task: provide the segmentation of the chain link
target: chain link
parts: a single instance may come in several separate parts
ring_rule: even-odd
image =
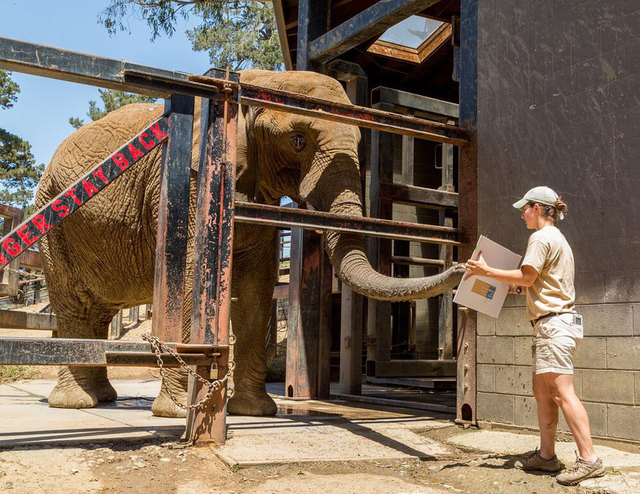
[[[165,374],[164,363],[162,359],[162,351],[174,357],[183,368],[195,379],[208,388],[206,395],[195,404],[182,404],[176,397],[171,390],[169,386],[164,387],[169,397],[179,408],[187,410],[196,410],[204,408],[207,403],[212,399],[214,393],[222,388],[226,384],[227,388],[226,399],[232,398],[234,391],[234,386],[230,384],[235,367],[235,363],[231,353],[236,339],[230,332],[229,341],[230,352],[227,372],[223,378],[210,380],[205,379],[190,368],[178,353],[161,341],[149,332],[142,335],[142,339],[149,342],[156,357],[162,380],[166,383]]]

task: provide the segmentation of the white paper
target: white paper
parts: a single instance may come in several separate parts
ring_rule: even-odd
[[[461,281],[453,301],[458,304],[475,310],[496,318],[498,317],[509,289],[509,284],[486,277],[474,275]],[[500,269],[510,270],[518,268],[522,256],[511,251],[491,240],[481,235],[472,256],[474,260],[478,259],[480,252],[485,261],[489,266]]]

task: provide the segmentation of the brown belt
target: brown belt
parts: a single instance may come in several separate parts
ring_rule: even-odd
[[[551,317],[562,314],[563,313],[557,312],[552,312],[547,314],[546,314],[535,319],[529,322],[533,328],[540,320],[550,317]]]

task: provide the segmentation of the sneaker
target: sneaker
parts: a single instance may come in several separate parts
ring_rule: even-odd
[[[516,462],[516,467],[520,468],[525,471],[535,471],[556,472],[562,469],[564,465],[559,461],[556,455],[549,459],[546,459],[541,456],[538,449],[537,449],[522,461]]]
[[[576,455],[577,459],[574,465],[557,476],[556,479],[560,485],[576,485],[585,479],[604,476],[605,472],[602,461],[599,457],[594,463],[588,462]]]

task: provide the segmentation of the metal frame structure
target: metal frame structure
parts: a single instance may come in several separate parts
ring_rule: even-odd
[[[236,75],[213,70],[204,77],[91,56],[0,37],[0,67],[4,69],[161,97],[167,100],[167,111],[159,122],[166,121],[169,137],[163,153],[154,294],[153,334],[170,345],[194,366],[197,374],[209,380],[212,364],[224,375],[227,370],[230,338],[229,329],[233,228],[234,221],[284,225],[292,228],[310,230],[359,231],[369,235],[390,236],[443,245],[461,245],[462,231],[448,227],[404,224],[368,218],[354,218],[254,204],[234,203],[237,110],[240,104],[267,107],[461,146],[468,141],[468,133],[459,127],[362,107],[335,103],[306,96],[239,83]],[[0,339],[0,364],[16,363],[78,365],[149,365],[155,359],[147,343],[100,340]],[[183,288],[184,279],[188,192],[194,100],[196,96],[204,98],[201,120],[203,150],[198,171],[198,191],[193,299],[190,344],[181,344]],[[187,439],[224,443],[226,431],[225,392],[216,394],[212,404],[203,410],[189,413],[187,420]],[[56,217],[52,202],[6,236],[0,243],[0,253],[8,263],[12,254],[48,232]],[[82,205],[117,176],[92,174],[80,180],[75,193],[66,194],[54,200],[71,210]],[[108,169],[114,173],[125,173],[139,157],[128,145],[111,156]],[[189,402],[193,403],[203,396],[205,391],[199,381],[190,380]],[[53,345],[49,351],[30,352],[44,346]],[[165,132],[158,126],[158,135],[151,130],[158,141]],[[145,146],[137,135],[140,146],[133,146],[140,153]],[[166,361],[175,365],[167,354]]]

